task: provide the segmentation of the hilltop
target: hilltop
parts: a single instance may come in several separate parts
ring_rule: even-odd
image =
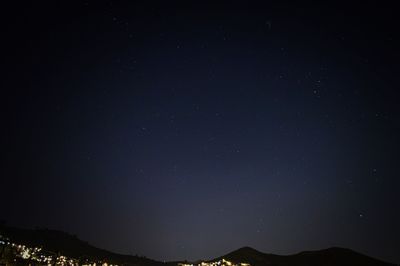
[[[85,241],[81,240],[76,236],[62,231],[46,229],[24,229],[0,225],[0,234],[10,239],[11,241],[33,247],[40,247],[49,252],[56,254],[61,254],[73,258],[86,258],[95,261],[99,261],[106,260],[112,264],[156,266],[165,265],[164,263],[149,259],[145,257],[119,254],[95,247]]]
[[[349,265],[356,266],[375,266],[394,265],[372,258],[349,249],[334,247],[326,249],[313,251],[306,251],[291,255],[277,255],[264,253],[249,247],[244,247],[215,259],[218,260],[223,258],[236,263],[243,262],[251,264],[253,266],[267,265],[274,266],[289,266],[293,265],[300,266],[336,266],[341,265],[345,266]]]

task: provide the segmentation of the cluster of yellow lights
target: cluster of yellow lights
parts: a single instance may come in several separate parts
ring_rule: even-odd
[[[35,261],[43,265],[53,266],[54,265],[53,261],[55,261],[55,265],[62,266],[119,266],[115,264],[109,264],[105,262],[98,263],[92,262],[85,264],[80,265],[77,259],[67,257],[62,255],[56,256],[46,255],[42,252],[42,248],[37,247],[31,248],[33,247],[28,247],[24,245],[16,244],[11,242],[7,239],[4,239],[0,234],[0,245],[3,245],[11,247],[14,250],[17,257],[27,260]]]
[[[179,263],[178,266],[252,266],[248,263],[236,263],[224,259],[220,260],[211,262],[201,262],[197,264],[193,264]]]
[[[112,264],[108,264],[105,262],[101,264],[95,264],[97,263],[89,264],[91,263],[87,264],[83,264],[80,266],[119,266],[115,264],[114,265]]]

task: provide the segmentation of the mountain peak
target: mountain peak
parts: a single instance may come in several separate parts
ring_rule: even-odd
[[[333,247],[320,250],[306,251],[291,255],[281,255],[267,254],[250,247],[245,246],[214,260],[216,260],[224,258],[235,263],[248,263],[253,266],[268,265],[272,265],[287,266],[292,265],[309,266],[324,265],[328,266],[347,265],[379,266],[386,265],[392,265],[356,252],[350,249],[338,247]]]
[[[253,248],[248,246],[243,246],[245,247],[242,247],[232,252],[259,252],[259,251]]]
[[[248,246],[244,246],[227,254],[224,256],[223,257],[234,259],[238,259],[241,258],[258,256],[263,253],[253,248]]]

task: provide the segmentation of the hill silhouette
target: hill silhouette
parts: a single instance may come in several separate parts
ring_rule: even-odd
[[[7,226],[0,224],[0,235],[7,237],[13,242],[34,247],[41,247],[45,250],[50,252],[57,253],[74,258],[87,258],[93,260],[105,260],[112,264],[127,265],[160,266],[168,266],[177,265],[178,262],[160,262],[145,257],[119,254],[95,247],[73,235],[61,231],[45,229],[24,229]],[[263,253],[250,247],[244,247],[209,261],[215,261],[225,259],[237,263],[248,263],[252,266],[346,266],[393,266],[394,264],[387,263],[364,255],[351,250],[337,247],[314,251],[306,251],[291,255],[278,255]]]
[[[162,266],[167,264],[139,256],[136,256],[119,254],[95,247],[86,242],[81,240],[76,236],[62,231],[45,229],[24,229],[0,225],[0,234],[10,239],[11,241],[16,243],[34,247],[41,247],[48,252],[57,253],[74,258],[85,258],[93,260],[105,260],[112,264],[127,265]]]
[[[249,263],[253,266],[259,266],[263,265],[276,266],[338,266],[338,265],[345,266],[385,266],[394,265],[361,254],[349,249],[334,247],[326,249],[314,251],[306,251],[291,255],[277,255],[264,253],[249,247],[244,247],[215,259],[218,260],[223,258],[236,263],[242,262]]]

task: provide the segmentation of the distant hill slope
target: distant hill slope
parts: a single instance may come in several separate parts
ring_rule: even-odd
[[[263,265],[274,266],[393,266],[394,264],[387,263],[358,253],[349,249],[339,248],[336,247],[317,251],[307,251],[292,255],[282,256],[280,255],[266,254],[249,247],[245,247],[215,259],[216,260],[224,258],[236,263],[243,262],[249,263],[253,266],[259,266]]]
[[[0,224],[0,234],[7,237],[12,241],[16,243],[34,247],[41,246],[44,250],[56,253],[60,252],[63,255],[74,258],[87,258],[95,260],[106,260],[113,264],[125,265],[162,266],[175,266],[179,262],[173,262],[163,263],[143,257],[119,254],[95,247],[73,235],[60,231],[44,229],[23,229],[5,226]],[[249,263],[253,266],[394,266],[394,264],[386,263],[381,261],[344,248],[332,248],[315,251],[307,251],[292,255],[284,256],[280,255],[266,254],[249,247],[244,247],[210,261],[215,261],[223,258],[236,263],[244,262]]]
[[[165,266],[165,263],[159,262],[143,257],[119,254],[95,247],[86,242],[79,239],[76,236],[60,231],[44,229],[22,229],[0,225],[0,234],[8,238],[12,241],[16,243],[34,247],[41,247],[45,250],[55,253],[59,252],[63,255],[74,258],[87,258],[95,260],[101,260],[105,259],[114,264],[154,266]]]

